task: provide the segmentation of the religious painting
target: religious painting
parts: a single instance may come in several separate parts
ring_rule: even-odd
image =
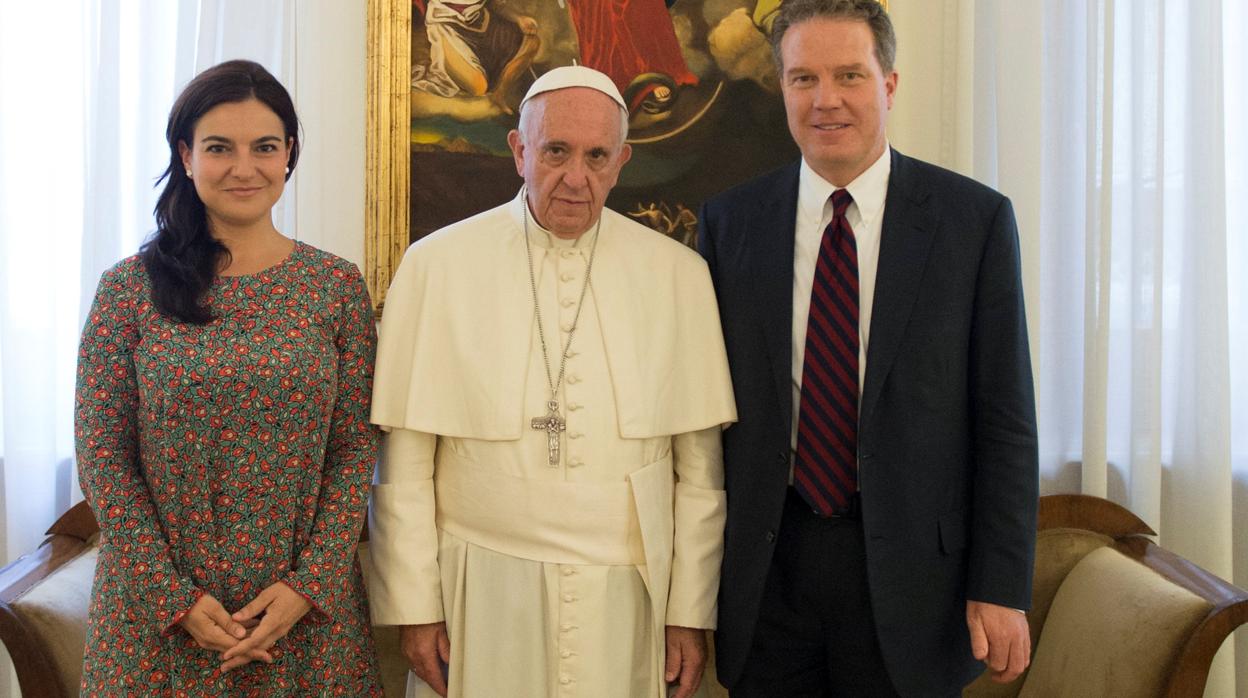
[[[728,187],[796,159],[799,154],[789,135],[767,38],[781,0],[368,0],[368,76],[365,249],[365,277],[378,308],[407,245],[436,229],[511,199],[522,184],[506,144],[506,133],[516,126],[518,103],[535,78],[555,67],[582,63],[610,75],[629,105],[629,139],[633,153],[608,201],[608,206],[686,244],[696,245],[697,213],[703,201]]]
[[[555,67],[578,64],[601,70],[613,80],[629,106],[629,138],[634,153],[607,205],[689,245],[695,244],[698,206],[718,191],[797,158],[797,151],[789,136],[766,34],[780,0],[411,0],[410,240],[515,197],[521,183],[505,139],[516,125],[519,100],[536,77]]]

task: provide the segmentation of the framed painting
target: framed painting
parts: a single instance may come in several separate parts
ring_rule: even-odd
[[[629,141],[634,151],[606,205],[688,245],[696,244],[697,212],[704,200],[730,186],[795,159],[799,154],[789,135],[767,36],[780,0],[369,0],[367,177],[366,194],[366,278],[378,307],[406,246],[432,231],[515,197],[521,183],[506,143],[507,132],[516,127],[518,103],[535,77],[557,66],[581,64],[603,71],[616,83],[629,106]]]

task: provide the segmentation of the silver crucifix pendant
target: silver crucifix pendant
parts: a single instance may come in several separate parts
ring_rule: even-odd
[[[549,457],[548,466],[555,467],[559,466],[560,452],[560,433],[566,429],[566,423],[558,414],[558,402],[553,400],[547,403],[548,413],[543,417],[536,417],[531,420],[531,429],[547,432]]]

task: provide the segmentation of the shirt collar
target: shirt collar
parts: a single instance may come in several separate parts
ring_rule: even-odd
[[[891,146],[887,144],[884,151],[875,162],[846,186],[863,221],[870,221],[880,214],[885,202],[891,168]],[[825,211],[830,211],[830,196],[837,188],[822,177],[803,158],[800,166],[798,206],[800,215],[822,221]]]

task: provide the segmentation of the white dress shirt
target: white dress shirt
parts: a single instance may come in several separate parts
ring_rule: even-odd
[[[833,208],[830,197],[837,188],[817,174],[803,158],[800,168],[796,218],[794,265],[792,333],[792,413],[791,448],[796,449],[797,432],[808,318],[813,281],[821,239],[833,216]],[[845,214],[856,239],[859,285],[859,394],[865,378],[870,325],[885,203],[891,167],[891,148],[886,146],[881,156],[866,170],[846,186],[853,200]]]

